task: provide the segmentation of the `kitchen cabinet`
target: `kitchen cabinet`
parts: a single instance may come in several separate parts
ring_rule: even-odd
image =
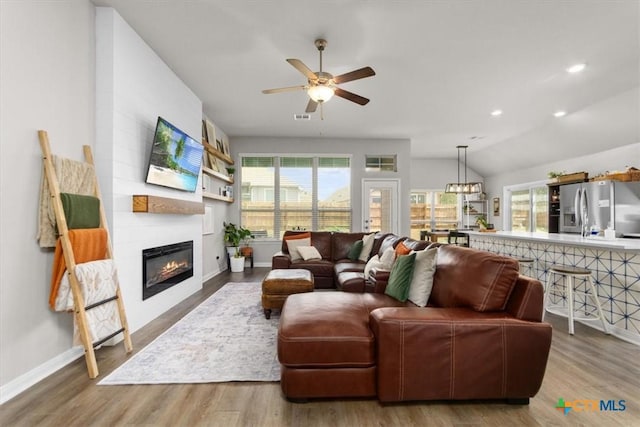
[[[556,183],[552,184],[548,184],[548,233],[559,233],[560,211],[560,185]]]

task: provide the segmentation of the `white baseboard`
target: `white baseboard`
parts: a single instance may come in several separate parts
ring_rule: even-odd
[[[204,275],[203,274],[202,283],[204,283],[215,276],[221,273],[222,271],[219,269]]]
[[[269,269],[272,265],[271,262],[255,262],[254,265],[254,267],[269,267]]]
[[[0,387],[0,405],[6,402],[34,385],[40,381],[84,355],[84,349],[80,346],[73,347],[61,354],[51,359]]]

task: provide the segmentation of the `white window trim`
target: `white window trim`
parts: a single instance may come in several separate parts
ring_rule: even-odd
[[[548,182],[547,180],[541,180],[537,181],[533,181],[526,183],[517,184],[503,187],[503,207],[502,230],[512,230],[511,221],[511,193],[515,191],[527,189],[531,190],[532,187],[546,186]]]
[[[274,202],[275,206],[274,215],[274,227],[277,231],[281,229],[280,192],[280,158],[285,157],[289,158],[294,157],[313,158],[313,168],[317,170],[319,157],[335,157],[348,158],[351,172],[350,180],[353,180],[353,154],[343,153],[257,153],[239,153],[238,158],[238,165],[236,173],[236,180],[241,186],[242,180],[242,159],[245,157],[269,157],[277,159],[277,167],[274,166]],[[353,185],[351,185],[351,190],[350,194],[352,218],[350,227],[353,228],[353,204],[354,200]],[[274,236],[269,238],[261,238],[260,242],[278,242],[282,240]],[[312,183],[313,190],[317,195],[317,180],[313,178]],[[312,207],[317,210],[318,206],[317,201],[313,201]],[[238,213],[240,217],[242,213],[241,203],[238,206]],[[311,228],[315,228],[318,225],[314,223]]]

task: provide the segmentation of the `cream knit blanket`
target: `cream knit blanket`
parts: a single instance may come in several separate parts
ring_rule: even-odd
[[[75,272],[79,282],[85,306],[93,304],[115,296],[118,285],[117,270],[112,259],[93,261],[76,265]],[[92,341],[95,342],[113,333],[122,327],[119,316],[117,302],[114,300],[86,311],[86,318]],[[56,302],[56,311],[68,311],[74,309],[74,302],[67,273],[62,278]],[[74,345],[81,345],[77,322],[74,321]]]
[[[88,163],[77,161],[56,156],[52,156],[52,160],[59,185],[60,192],[94,196],[96,192],[95,184],[96,183],[94,166]],[[55,247],[58,236],[57,231],[55,215],[51,201],[51,195],[44,171],[44,165],[43,167],[40,196],[39,211],[39,225],[37,239],[41,247]]]

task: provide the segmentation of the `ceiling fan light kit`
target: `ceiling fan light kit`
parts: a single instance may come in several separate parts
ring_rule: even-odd
[[[370,100],[354,93],[344,90],[336,85],[364,78],[374,76],[376,72],[370,67],[365,67],[335,77],[331,74],[323,71],[323,51],[327,45],[327,41],[323,39],[316,39],[315,45],[319,53],[319,72],[314,72],[301,61],[292,57],[286,61],[303,74],[307,79],[307,84],[305,85],[263,90],[263,94],[269,94],[302,90],[306,91],[310,99],[305,110],[306,113],[312,113],[316,111],[318,104],[321,105],[328,101],[335,95],[360,105],[366,105]]]
[[[466,154],[468,146],[464,145],[460,145],[456,147],[457,149],[457,166],[458,164],[457,173],[457,182],[451,183],[446,184],[445,189],[445,193],[466,194],[475,194],[483,192],[483,183],[479,182],[467,182],[467,169]],[[464,182],[461,182],[460,177],[460,150],[464,148]]]
[[[317,84],[308,88],[307,93],[312,100],[318,103],[328,102],[334,95],[334,89],[326,85]]]

